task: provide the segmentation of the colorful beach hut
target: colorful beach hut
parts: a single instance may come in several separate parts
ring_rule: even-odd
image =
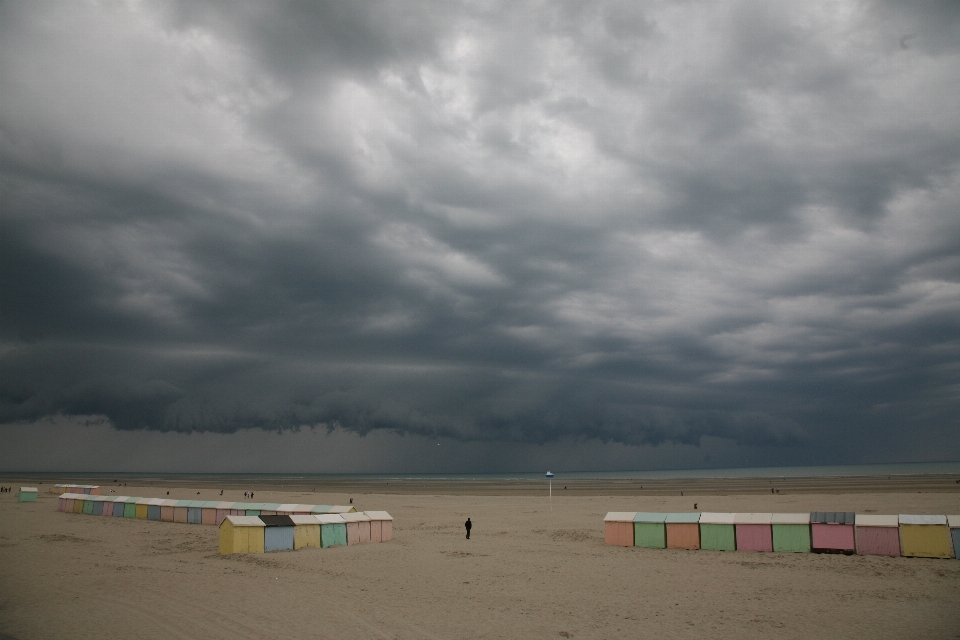
[[[773,513],[771,517],[773,552],[782,552],[806,553],[811,551],[810,513]]]
[[[98,495],[96,496],[90,496],[93,502],[92,515],[102,516],[103,511],[104,501],[103,496]]]
[[[252,516],[231,516],[225,518],[219,526],[219,549],[221,554],[244,553],[264,553],[265,549],[264,523],[258,517]]]
[[[192,501],[188,501],[187,510],[187,524],[202,524],[202,508],[205,501],[190,500]]]
[[[949,515],[947,518],[951,536],[955,558],[960,559],[960,515]]]
[[[219,526],[227,515],[240,515],[233,513],[234,502],[218,502],[216,509],[216,525]]]
[[[855,514],[851,512],[812,512],[810,516],[811,530],[811,543],[812,551],[822,553],[841,553],[852,554],[856,552],[855,528]]]
[[[898,518],[900,531],[901,549],[901,555],[909,557],[948,558],[954,557],[951,536],[946,517],[942,515],[908,515],[900,514]]]
[[[86,515],[93,515],[94,509],[94,505],[96,501],[95,496],[91,496],[85,493],[83,501],[82,513]]]
[[[264,552],[272,552],[294,550],[294,531],[295,525],[290,516],[280,515],[262,515],[258,517],[264,524]]]
[[[724,513],[704,512],[700,514],[699,524],[701,549],[708,550],[736,551],[735,513]]]
[[[772,513],[736,513],[734,519],[736,539],[737,551],[773,552],[772,531]]]
[[[666,542],[665,521],[667,513],[637,512],[634,518],[634,546],[638,547],[653,548],[666,548]]]
[[[164,500],[159,498],[148,499],[147,506],[147,519],[157,521],[161,520],[161,511]]]
[[[103,505],[101,511],[101,515],[104,516],[109,517],[113,515],[113,508],[115,499],[113,497],[105,496],[103,498]]]
[[[365,511],[364,513],[370,518],[371,534],[371,542],[386,542],[392,539],[392,523],[393,519],[388,512],[382,511]]]
[[[138,497],[136,500],[136,519],[147,519],[149,512],[149,507],[151,504],[151,498]]]
[[[347,544],[349,545],[370,542],[370,518],[362,513],[344,513],[340,515],[346,523]]]
[[[347,527],[346,522],[341,514],[312,514],[320,525],[321,547],[326,548],[333,546],[343,546],[347,545]]]
[[[306,547],[311,547],[320,548],[320,524],[313,515],[307,514],[293,514],[288,516],[294,524],[294,550]]]
[[[250,516],[257,516],[261,515],[262,510],[265,505],[264,503],[243,503],[244,507],[245,515]]]
[[[684,513],[668,513],[664,519],[666,539],[666,547],[672,549],[678,549],[695,550],[700,548],[700,539],[699,524],[700,512],[686,512]]]
[[[855,514],[855,532],[857,552],[860,555],[874,555],[896,557],[900,557],[899,517],[894,515]]]
[[[201,524],[208,525],[218,525],[218,509],[221,501],[205,501],[201,503]]]
[[[604,518],[604,526],[605,544],[610,545],[630,547],[634,546],[634,526],[633,522],[636,512],[608,512]]]
[[[20,487],[17,497],[18,502],[36,502],[38,493],[38,489],[35,487]]]
[[[175,506],[178,502],[176,500],[168,499],[163,499],[160,508],[160,520],[164,522],[175,522]]]
[[[312,514],[324,514],[331,513],[330,509],[334,508],[333,505],[312,505],[310,512]]]
[[[125,517],[126,501],[131,498],[127,496],[117,496],[114,500],[114,505],[112,513],[112,517]]]
[[[174,522],[181,523],[188,523],[189,511],[189,505],[193,502],[189,500],[177,500],[174,505]]]
[[[278,503],[262,503],[260,511],[260,515],[278,515],[277,511],[282,505]]]
[[[357,512],[356,508],[352,506],[342,505],[335,505],[330,507],[326,513],[334,513],[338,514],[353,513]]]

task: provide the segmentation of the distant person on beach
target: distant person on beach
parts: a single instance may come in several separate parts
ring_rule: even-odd
[[[248,496],[248,492],[244,492],[244,497],[247,498]]]
[[[469,517],[468,517],[465,523],[466,535],[466,539],[470,539],[471,530],[472,528],[472,523]]]
[[[220,491],[220,496],[224,495],[223,494],[223,490]]]

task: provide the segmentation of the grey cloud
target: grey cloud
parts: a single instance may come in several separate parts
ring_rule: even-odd
[[[943,427],[957,424],[956,372],[960,309],[960,122],[948,87],[959,86],[957,48],[943,25],[956,18],[953,10],[875,3],[837,17],[810,3],[520,5],[252,3],[225,10],[216,2],[91,9],[82,5],[13,4],[0,8],[0,120],[0,422],[103,415],[120,430],[198,431],[285,430],[311,426],[361,433],[391,432],[506,448],[519,444],[616,442],[639,448],[700,445],[718,439],[782,462],[888,459],[926,433],[939,444],[912,445],[913,456],[960,456],[960,441]],[[900,50],[900,27],[918,35]]]

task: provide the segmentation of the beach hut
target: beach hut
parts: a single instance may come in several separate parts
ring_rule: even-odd
[[[668,513],[665,518],[666,547],[672,549],[680,549],[695,550],[700,548],[700,542],[699,523],[700,513],[692,512]]]
[[[276,511],[277,515],[292,515],[297,512],[298,504],[281,504],[277,506]]]
[[[875,555],[895,557],[900,557],[899,519],[897,515],[887,515],[855,514],[855,531],[857,554],[862,555]]]
[[[608,512],[604,518],[604,526],[605,544],[610,545],[630,547],[634,546],[634,526],[633,522],[637,512]]]
[[[261,515],[261,511],[264,506],[263,503],[244,503],[244,507],[245,515],[250,516],[257,516]]]
[[[86,496],[83,494],[75,494],[73,502],[73,513],[82,514],[84,508]]]
[[[179,500],[175,502],[174,509],[174,522],[183,523],[188,523],[189,511],[189,507],[192,502],[191,500]]]
[[[946,517],[942,515],[906,515],[902,514],[898,516],[901,545],[901,555],[909,557],[950,558],[954,557],[951,536]]]
[[[306,547],[311,547],[320,548],[320,524],[313,515],[307,514],[293,514],[288,516],[294,524],[294,550]]]
[[[295,525],[290,516],[278,515],[262,515],[258,517],[264,524],[264,551],[267,552],[294,550],[294,531]]]
[[[312,505],[310,513],[315,514],[324,514],[331,513],[330,510],[334,508],[333,505]]]
[[[135,517],[138,519],[147,519],[149,511],[149,507],[151,502],[151,498],[137,497],[136,500],[136,513]]]
[[[810,513],[773,513],[771,519],[773,548],[774,552],[811,552]]]
[[[221,554],[244,553],[264,553],[264,533],[265,529],[264,524],[257,516],[227,516],[219,526],[219,549]]]
[[[370,518],[362,513],[344,513],[340,515],[346,523],[347,531],[347,544],[349,545],[370,542]]]
[[[155,498],[149,500],[147,504],[147,519],[159,521],[161,520],[161,515],[162,507],[165,501],[165,499]]]
[[[356,513],[357,511],[355,507],[348,505],[334,505],[329,507],[326,513],[335,513],[339,514],[350,513]]]
[[[772,530],[772,513],[736,513],[734,520],[737,551],[744,551],[769,552],[773,551]]]
[[[92,515],[102,516],[104,503],[102,496],[92,496],[93,500],[93,504]]]
[[[391,515],[384,511],[366,511],[365,514],[370,518],[371,532],[371,542],[386,542],[392,539],[392,523],[393,519]]]
[[[855,528],[855,514],[851,512],[814,512],[810,514],[811,538],[811,547],[814,552],[839,553],[852,554],[856,552]]]
[[[125,502],[124,507],[123,517],[128,518],[136,518],[137,501],[140,498],[134,497],[128,497]]]
[[[221,501],[205,501],[201,503],[201,524],[208,525],[218,525],[218,509]]]
[[[114,503],[112,514],[110,514],[114,517],[124,517],[125,515],[126,500],[129,499],[127,496],[118,496],[114,498],[113,505]]]
[[[729,513],[702,512],[700,516],[699,524],[701,549],[707,550],[736,551],[736,539],[734,519],[736,514]]]
[[[340,514],[314,514],[313,516],[320,525],[321,547],[326,548],[333,546],[343,546],[347,545],[347,535],[346,522]]]
[[[65,498],[63,494],[59,494],[57,501],[57,510],[63,513],[66,509],[67,498]]]
[[[113,515],[114,498],[108,496],[104,496],[103,501],[103,506],[101,511],[101,515],[104,516],[109,517]]]
[[[947,518],[951,536],[955,558],[960,559],[960,515],[949,515]]]
[[[202,524],[202,508],[204,501],[191,500],[187,506],[187,524]]]
[[[35,487],[20,487],[17,497],[18,502],[36,502],[38,493],[38,489]]]
[[[262,503],[260,513],[262,515],[278,515],[277,511],[282,505],[278,503]]]
[[[216,509],[216,525],[219,526],[227,515],[235,515],[232,513],[234,502],[218,502]]]
[[[634,517],[634,546],[649,548],[665,548],[666,544],[665,521],[667,514],[663,513],[638,512]]]
[[[174,512],[177,501],[169,499],[163,499],[160,508],[160,520],[166,522],[174,522],[175,513]]]
[[[93,511],[95,499],[88,494],[84,494],[82,513],[86,515],[93,515]]]

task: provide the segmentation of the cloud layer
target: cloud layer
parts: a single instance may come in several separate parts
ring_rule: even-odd
[[[780,462],[960,459],[960,11],[955,3],[593,3],[584,4],[288,3],[169,3],[140,5],[5,3],[0,11],[0,422],[31,421],[54,415],[105,416],[117,429],[227,432],[312,426],[491,443],[606,442],[633,445],[699,445],[705,437],[765,449]]]

